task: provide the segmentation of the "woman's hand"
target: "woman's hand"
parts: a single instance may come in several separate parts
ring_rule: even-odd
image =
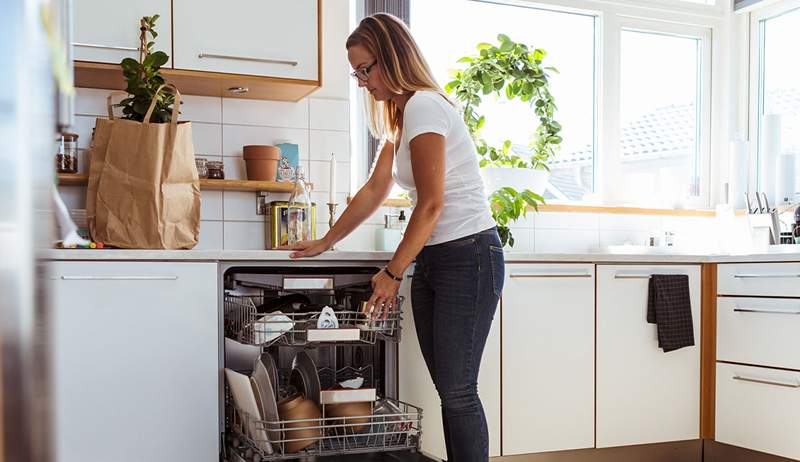
[[[294,250],[296,251],[290,254],[290,258],[295,258],[312,257],[320,254],[328,250],[333,246],[324,239],[312,240],[302,241],[289,245],[279,247],[278,250]]]
[[[386,274],[385,271],[382,270],[373,276],[372,281],[373,293],[366,306],[366,310],[365,314],[372,319],[387,319],[388,315],[396,309],[396,305],[400,282],[393,279]]]

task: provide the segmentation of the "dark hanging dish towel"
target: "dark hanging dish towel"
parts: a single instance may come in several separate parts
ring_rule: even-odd
[[[689,287],[689,279],[687,275],[662,274],[651,275],[649,283],[647,322],[653,324],[657,324],[659,346],[665,352],[677,350],[681,348],[695,345]]]

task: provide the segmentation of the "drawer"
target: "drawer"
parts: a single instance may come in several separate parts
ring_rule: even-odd
[[[718,294],[723,295],[792,297],[800,297],[800,263],[753,263],[749,264],[718,264]]]
[[[719,297],[717,311],[717,359],[727,361],[800,370],[800,299]]]
[[[794,459],[800,459],[800,417],[800,372],[791,372],[755,367],[717,363],[716,405],[716,441]]]

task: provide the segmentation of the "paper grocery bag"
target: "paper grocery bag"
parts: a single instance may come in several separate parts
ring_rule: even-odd
[[[192,142],[191,123],[177,122],[180,99],[179,91],[171,83],[159,87],[142,122],[116,118],[111,125],[96,194],[94,239],[108,245],[122,248],[187,249],[194,247],[198,241],[200,218],[200,192]],[[176,93],[171,123],[149,123],[159,93],[166,87]]]
[[[96,223],[96,199],[99,182],[104,165],[107,147],[114,119],[111,100],[115,93],[126,94],[122,92],[113,92],[107,96],[107,103],[108,119],[97,118],[90,146],[88,151],[89,167],[89,175],[87,188],[86,205],[86,211],[88,227],[91,235],[95,237],[97,232]],[[99,239],[94,240],[101,242]]]

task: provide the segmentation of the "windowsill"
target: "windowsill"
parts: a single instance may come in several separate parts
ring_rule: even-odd
[[[545,204],[538,207],[540,212],[594,213],[611,214],[648,215],[677,216],[715,217],[715,210],[711,209],[670,209],[622,206],[583,205],[573,204]],[[403,199],[387,199],[382,206],[389,207],[410,207],[410,201]],[[744,210],[739,210],[736,215],[744,215]]]

